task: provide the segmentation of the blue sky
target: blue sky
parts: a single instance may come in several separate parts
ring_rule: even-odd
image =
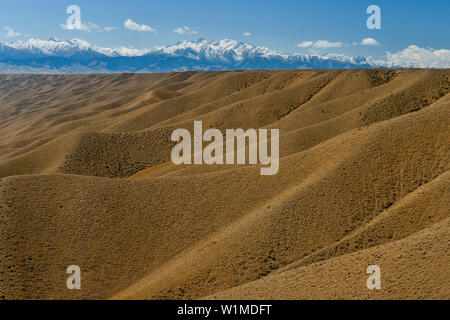
[[[171,44],[181,40],[203,38],[211,40],[229,38],[286,52],[310,53],[311,51],[341,53],[348,55],[382,56],[386,51],[396,52],[413,44],[423,48],[450,49],[450,25],[449,20],[450,0],[408,1],[404,0],[372,1],[344,0],[277,0],[229,0],[225,1],[207,0],[166,0],[162,1],[144,0],[121,1],[117,0],[42,0],[38,1],[26,0],[1,0],[0,5],[0,42],[8,42],[20,39],[35,38],[46,39],[52,36],[63,39],[81,38],[100,46],[114,47],[121,46],[133,46],[137,48],[151,48],[157,45]],[[78,5],[81,9],[83,24],[92,23],[101,27],[115,27],[114,31],[104,32],[93,29],[89,32],[78,30],[63,30],[60,25],[65,23],[68,16],[65,9],[72,4]],[[367,7],[372,4],[380,6],[382,15],[382,30],[369,30],[366,25],[366,21],[369,16],[366,12]],[[318,40],[340,43],[341,47],[325,48],[298,48],[296,44]],[[153,28],[158,32],[140,32],[128,30],[123,25],[127,19]],[[354,45],[365,38],[377,39],[378,46]],[[172,31],[187,25],[196,34],[180,34]],[[252,36],[244,36],[244,32],[249,32]]]

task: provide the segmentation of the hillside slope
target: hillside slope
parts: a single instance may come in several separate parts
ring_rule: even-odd
[[[50,76],[0,75],[0,277],[0,299],[194,299],[207,297],[213,299],[365,299],[450,298],[449,248],[450,240],[450,70],[383,70],[371,70],[203,72],[148,74]],[[280,129],[280,170],[276,176],[261,176],[258,165],[175,165],[170,162],[171,134],[177,127],[192,130],[194,120],[203,120],[203,128],[275,128]],[[382,267],[383,290],[369,291],[366,286],[366,268],[373,263]],[[67,291],[65,270],[70,265],[79,265],[82,271],[82,290]]]

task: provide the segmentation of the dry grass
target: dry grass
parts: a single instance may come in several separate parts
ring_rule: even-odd
[[[450,298],[450,276],[448,272],[450,235],[450,70],[371,70],[331,71],[288,71],[196,72],[140,75],[0,76],[0,287],[0,299],[78,299],[82,298],[153,299],[219,298],[224,299],[295,299]],[[176,166],[170,163],[170,135],[175,128],[192,128],[194,120],[202,120],[204,128],[279,128],[281,161],[278,176],[261,176],[257,166]],[[382,291],[369,291],[366,287],[366,267],[377,263],[382,269]],[[67,291],[65,269],[74,263],[82,269],[82,291]]]

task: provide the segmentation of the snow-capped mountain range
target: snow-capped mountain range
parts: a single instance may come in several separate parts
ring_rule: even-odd
[[[116,72],[161,72],[195,70],[237,70],[260,69],[306,69],[367,68],[376,66],[369,59],[362,57],[356,58],[333,54],[321,55],[286,54],[266,48],[228,39],[212,41],[202,39],[195,41],[182,41],[172,45],[142,50],[127,47],[111,48],[98,47],[80,39],[75,39],[68,41],[51,38],[47,40],[32,39],[5,44],[0,44],[0,72],[18,72],[75,73]]]

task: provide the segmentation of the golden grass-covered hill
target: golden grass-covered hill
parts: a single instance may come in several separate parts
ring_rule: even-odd
[[[0,75],[0,299],[400,299],[450,299],[450,70],[327,70],[200,72],[156,74],[86,75]],[[258,165],[175,165],[169,160],[172,148],[171,133],[178,128],[192,129],[195,120],[202,120],[204,128],[231,129],[266,128],[280,130],[280,170],[276,176],[261,176]],[[382,271],[382,290],[368,290],[366,269],[369,265],[379,265]],[[82,272],[82,290],[68,290],[66,267],[79,265]]]

